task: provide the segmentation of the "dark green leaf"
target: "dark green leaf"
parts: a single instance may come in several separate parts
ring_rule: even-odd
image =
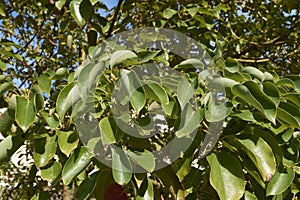
[[[46,133],[46,137],[36,139],[34,142],[34,151],[33,155],[34,159],[34,162],[37,168],[43,167],[47,165],[49,161],[53,158],[56,152],[56,145],[57,147],[56,138],[57,138],[56,135],[52,136],[50,136],[47,134]]]
[[[16,121],[20,127],[21,127],[24,132],[27,131],[30,126],[31,125],[32,125],[35,119],[35,114],[34,104],[32,100],[28,101],[25,97],[17,96],[16,97],[16,108],[15,117]]]
[[[69,185],[72,181],[74,177],[75,177],[80,173],[88,166],[91,161],[92,156],[87,147],[80,147],[75,150],[65,164],[62,171],[62,178],[63,182],[65,185]]]

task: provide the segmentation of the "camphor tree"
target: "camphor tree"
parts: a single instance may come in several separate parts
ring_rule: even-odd
[[[299,3],[288,1],[185,1],[181,0],[139,1],[119,0],[112,9],[108,9],[109,3],[91,0],[29,1],[15,1],[5,0],[0,2],[1,27],[0,84],[0,108],[8,108],[0,117],[0,131],[4,137],[0,144],[1,171],[6,173],[8,180],[15,180],[11,187],[1,188],[3,199],[90,199],[264,199],[296,199],[300,189],[299,145],[300,113],[299,40]],[[26,167],[27,171],[16,177],[11,165],[7,162],[13,153],[25,142],[34,164]]]

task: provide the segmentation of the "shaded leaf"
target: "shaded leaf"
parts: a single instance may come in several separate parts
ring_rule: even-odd
[[[52,184],[60,175],[62,170],[62,166],[61,163],[55,161],[55,162],[52,163],[47,165],[42,169],[41,170],[41,177],[42,179],[47,181]]]
[[[50,136],[47,134],[46,133],[46,137],[35,139],[34,144],[34,152],[33,154],[34,162],[37,168],[43,167],[47,165],[49,161],[53,158],[56,152],[56,144],[57,146],[56,139],[56,135]]]
[[[56,134],[58,137],[58,144],[60,149],[65,155],[69,156],[72,151],[77,147],[79,140],[77,133],[74,131],[66,131],[68,132],[61,131],[57,131]]]
[[[97,171],[87,177],[79,186],[76,192],[76,199],[81,200],[88,200],[92,194],[96,187],[97,180],[99,176],[99,171]]]
[[[88,166],[91,161],[92,156],[90,152],[88,151],[87,147],[80,147],[76,149],[75,150],[65,164],[62,171],[62,178],[63,182],[65,185],[69,185],[72,181],[74,177],[75,177],[80,173]]]

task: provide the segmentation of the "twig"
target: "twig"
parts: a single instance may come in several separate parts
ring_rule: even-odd
[[[114,14],[113,19],[112,17],[112,21],[111,23],[108,31],[105,38],[109,38],[112,34],[114,27],[114,25],[118,18],[118,16],[121,6],[123,2],[123,0],[119,0],[115,11]]]

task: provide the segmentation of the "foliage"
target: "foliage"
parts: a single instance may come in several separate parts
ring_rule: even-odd
[[[52,189],[63,191],[63,195],[80,199],[117,199],[112,194],[120,194],[120,198],[157,199],[295,199],[300,189],[299,146],[300,138],[300,100],[299,53],[299,4],[291,1],[268,1],[264,2],[244,1],[121,1],[110,11],[104,3],[92,0],[26,1],[4,1],[0,2],[1,27],[0,84],[0,107],[9,107],[0,120],[0,132],[6,137],[0,144],[0,161],[4,169],[5,163],[18,148],[26,141],[30,143],[30,151],[34,159],[30,172],[31,190],[26,194],[29,199],[45,199],[53,195]],[[146,48],[133,38],[127,38],[126,42],[134,44],[132,49],[126,49],[116,43],[110,42],[109,38],[123,31],[151,26],[176,30],[194,39],[205,51],[202,56],[211,57],[211,62],[205,66],[203,59],[184,58],[163,48]],[[148,125],[141,132],[148,133],[150,112],[155,112],[155,106],[161,106],[166,115],[167,127],[161,131],[158,137],[134,137],[119,127],[120,123],[126,124],[129,117],[132,123]],[[181,155],[171,165],[155,170],[155,159],[150,152],[161,149],[173,138],[194,138],[184,153],[172,152]],[[127,99],[121,91],[127,79],[130,96],[127,100],[130,112],[118,122],[113,116],[120,113],[113,113],[114,98]],[[116,148],[111,149],[113,170],[98,160],[101,156],[90,153],[90,147],[103,149],[112,143],[127,150],[125,156]],[[141,65],[150,63],[166,66],[177,72],[163,78],[159,75],[163,67],[152,67],[151,81],[142,79],[135,70]],[[99,122],[95,128],[92,123],[79,126],[76,117],[87,110],[80,110],[81,106],[91,102],[97,102],[91,117]],[[92,135],[94,130],[100,130],[104,134],[92,141],[85,141],[82,135],[87,132]],[[105,42],[116,52],[99,52],[101,48],[95,46]],[[147,171],[143,173],[132,173],[131,161]],[[89,93],[90,86],[86,79],[96,80],[93,93]],[[187,107],[191,93],[195,98],[196,106]],[[198,69],[212,71],[211,76],[205,76]],[[154,43],[166,38],[151,38]],[[76,94],[77,89],[84,95],[80,97]],[[140,40],[149,40],[145,34]],[[215,91],[221,87],[225,91]],[[23,193],[27,188],[19,188]],[[222,134],[215,134],[220,129]],[[213,73],[219,71],[219,75]]]

